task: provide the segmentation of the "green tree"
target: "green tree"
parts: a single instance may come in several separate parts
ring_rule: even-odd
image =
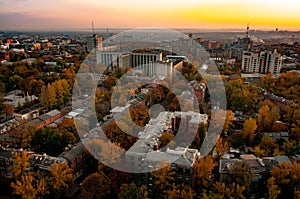
[[[49,127],[45,127],[47,128],[41,128],[37,130],[34,134],[30,144],[33,150],[38,153],[45,153],[52,156],[56,156],[60,154],[65,146],[63,144],[62,136],[58,131],[53,129]]]

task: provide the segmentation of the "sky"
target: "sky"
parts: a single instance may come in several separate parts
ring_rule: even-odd
[[[251,29],[275,30],[276,27],[280,30],[300,30],[300,0],[46,0],[0,0],[0,30],[50,30],[67,29],[90,28],[93,20],[95,28],[124,28],[147,27],[182,28],[207,29],[244,29],[249,22]]]

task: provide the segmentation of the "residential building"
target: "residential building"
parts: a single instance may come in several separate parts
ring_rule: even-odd
[[[275,49],[274,52],[267,51],[255,52],[244,51],[242,58],[242,69],[244,72],[255,73],[270,73],[279,74],[282,66],[282,57]]]
[[[102,47],[102,38],[101,36],[97,36],[97,34],[93,34],[93,36],[89,37],[86,38],[87,46],[87,51],[90,52],[93,50],[100,50]]]
[[[251,52],[247,52],[246,50],[243,54],[242,59],[242,70],[246,72],[257,73],[261,72],[260,71],[260,64],[259,53]]]
[[[37,128],[41,128],[46,126],[50,124],[61,117],[62,117],[62,116],[61,112],[55,109],[56,110],[53,110],[40,116],[32,121],[31,124],[35,125]]]

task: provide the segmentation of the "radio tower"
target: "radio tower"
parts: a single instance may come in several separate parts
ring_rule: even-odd
[[[247,25],[246,38],[249,38],[249,22]]]
[[[92,20],[92,29],[93,37],[95,35],[94,30],[94,22]]]

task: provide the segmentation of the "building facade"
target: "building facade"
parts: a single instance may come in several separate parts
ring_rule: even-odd
[[[276,50],[273,52],[268,51],[254,52],[244,51],[242,58],[242,69],[244,72],[255,73],[268,73],[279,74],[282,66],[282,57]]]

